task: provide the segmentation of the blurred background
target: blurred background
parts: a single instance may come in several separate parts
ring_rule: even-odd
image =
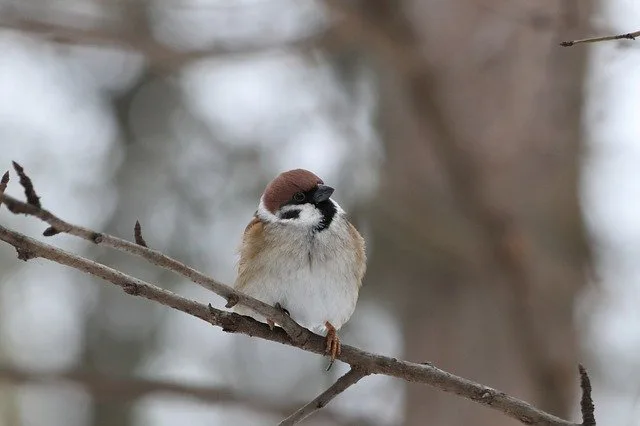
[[[0,172],[18,160],[32,177],[44,206],[68,221],[130,239],[137,219],[149,244],[229,284],[234,280],[238,241],[267,182],[281,170],[308,167],[337,189],[335,195],[368,242],[369,268],[354,317],[342,331],[343,342],[367,350],[435,365],[524,399],[559,416],[577,419],[577,363],[583,361],[593,377],[597,418],[608,425],[640,426],[640,309],[640,204],[639,169],[640,45],[627,41],[559,48],[558,41],[638,30],[640,7],[634,0],[462,0],[453,2],[430,0],[1,0],[0,9]],[[45,260],[19,262],[10,246],[0,243],[0,426],[272,425],[331,384],[347,368],[339,362],[328,374],[324,358],[271,343],[228,334],[186,315],[125,294],[118,289]],[[516,425],[516,421],[457,397],[385,377],[367,377],[305,423],[311,425]],[[221,299],[198,286],[132,258],[62,235],[46,240],[191,298],[222,307]],[[47,226],[32,218],[16,217],[0,207],[0,224],[37,237]],[[22,196],[14,174],[7,193]]]

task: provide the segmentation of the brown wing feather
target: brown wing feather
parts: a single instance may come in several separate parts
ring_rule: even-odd
[[[250,222],[245,229],[240,250],[240,258],[238,266],[238,275],[235,286],[240,290],[246,285],[248,278],[261,272],[255,269],[260,262],[254,262],[255,259],[265,247],[264,222],[255,216]],[[356,268],[355,273],[360,286],[366,271],[366,252],[365,241],[361,235],[353,225],[349,222],[349,233],[351,234],[356,256]]]
[[[356,254],[356,260],[357,268],[356,272],[360,285],[362,284],[362,280],[366,271],[366,252],[365,241],[364,239],[353,225],[349,222],[349,231],[352,237],[353,237],[354,247]]]
[[[245,229],[240,250],[240,258],[238,266],[238,275],[235,287],[241,289],[246,284],[248,275],[251,275],[250,269],[255,268],[256,262],[252,262],[264,246],[264,224],[258,217],[254,216]]]

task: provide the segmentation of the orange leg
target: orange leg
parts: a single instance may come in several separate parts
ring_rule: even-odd
[[[333,364],[337,356],[339,356],[341,352],[341,345],[336,329],[330,322],[326,321],[325,325],[327,329],[327,334],[325,339],[326,345],[325,353],[330,354],[330,363],[327,369],[328,371]]]

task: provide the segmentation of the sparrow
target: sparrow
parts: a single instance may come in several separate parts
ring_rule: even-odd
[[[366,267],[365,240],[348,220],[345,211],[331,197],[335,189],[324,184],[323,180],[308,170],[296,169],[281,173],[268,184],[259,201],[258,209],[244,231],[239,252],[238,274],[234,286],[237,290],[285,311],[297,323],[315,332],[325,336],[326,352],[330,357],[329,369],[342,350],[337,332],[350,318],[355,308]],[[250,316],[274,326],[274,321],[258,314],[245,307],[237,305],[235,311],[240,314]]]

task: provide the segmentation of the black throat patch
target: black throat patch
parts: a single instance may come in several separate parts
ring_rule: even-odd
[[[337,211],[336,206],[329,200],[327,200],[316,204],[316,206],[320,211],[322,215],[322,219],[315,229],[318,233],[328,228],[333,220]]]
[[[333,202],[329,199],[319,202],[312,202],[315,190],[315,189],[303,193],[304,197],[299,200],[291,200],[284,205],[299,205],[311,203],[321,212],[322,218],[317,226],[312,231],[319,232],[328,228],[333,220],[337,211],[337,209]],[[299,217],[300,211],[295,209],[282,213],[281,218],[286,219],[294,219]]]

